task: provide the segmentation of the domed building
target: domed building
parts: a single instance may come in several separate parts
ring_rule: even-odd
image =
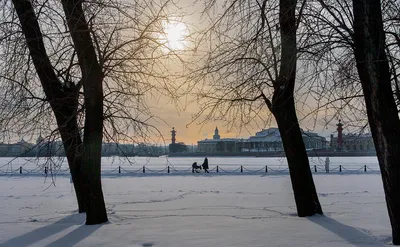
[[[221,138],[217,127],[214,132],[213,139],[207,139],[198,141],[198,152],[211,153],[219,153],[226,152],[224,153],[239,152],[276,152],[284,150],[280,133],[278,128],[272,128],[264,129],[258,132],[254,136],[250,136],[248,139],[230,138]],[[327,145],[325,137],[320,136],[316,133],[301,130],[304,143],[307,150],[318,149],[325,149]]]

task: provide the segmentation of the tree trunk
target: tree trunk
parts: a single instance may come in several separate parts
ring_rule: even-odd
[[[318,198],[309,164],[308,158],[296,114],[293,97],[281,102],[275,102],[276,105],[273,108],[273,113],[276,119],[281,136],[288,164],[295,200],[297,211],[299,217],[311,216],[315,214],[322,214],[322,209]]]
[[[393,244],[400,245],[400,137],[400,123],[391,86],[388,60],[385,53],[385,37],[383,26],[380,0],[353,0],[354,23],[355,45],[355,56],[357,63],[357,68],[362,86],[366,104],[368,118],[377,154],[381,172],[388,211],[392,229]]]
[[[88,189],[88,206],[86,224],[90,225],[103,223],[108,221],[101,183],[101,155],[102,133],[103,124],[102,120],[98,121],[94,121],[91,119],[102,119],[103,113],[94,107],[87,104],[86,112],[83,154],[84,153],[83,161],[84,167],[84,175],[87,183],[86,185]]]
[[[85,180],[85,184],[84,188],[87,193],[87,211],[86,224],[90,225],[103,223],[108,221],[101,182],[101,151],[103,128],[103,87],[102,89],[103,75],[102,70],[97,58],[92,39],[90,35],[90,31],[82,6],[83,1],[79,0],[62,0],[63,9],[66,15],[67,22],[77,54],[80,67],[81,68],[85,102],[85,122],[84,131],[83,154],[82,160],[83,164],[83,175]]]
[[[318,199],[309,164],[308,158],[297,118],[293,93],[295,84],[297,54],[296,33],[296,17],[295,13],[297,0],[280,0],[279,18],[281,39],[281,60],[279,74],[277,80],[274,84],[274,92],[272,102],[265,100],[270,110],[275,116],[281,136],[288,163],[298,216],[301,217],[310,216],[316,214],[322,214],[322,209]]]
[[[13,4],[18,16],[24,36],[26,40],[28,49],[47,99],[51,107],[56,118],[57,123],[66,154],[74,185],[78,203],[79,212],[84,212],[86,207],[82,189],[82,178],[80,173],[82,150],[82,143],[79,135],[79,131],[76,114],[78,106],[78,88],[72,85],[67,88],[66,83],[62,84],[55,74],[44,45],[41,31],[30,0],[13,0]]]
[[[63,143],[64,148],[70,169],[71,174],[74,186],[78,204],[79,213],[83,213],[86,212],[87,204],[87,198],[84,191],[84,182],[82,174],[82,143],[76,116],[76,109],[72,112],[68,111],[58,111],[66,117],[70,119],[61,127],[59,128]]]

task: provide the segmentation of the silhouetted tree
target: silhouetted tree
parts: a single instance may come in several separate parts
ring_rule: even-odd
[[[25,37],[28,49],[45,94],[45,98],[39,100],[48,101],[54,113],[66,153],[76,193],[79,208],[79,212],[86,212],[86,196],[83,190],[84,181],[81,175],[82,155],[81,145],[82,143],[79,133],[79,129],[77,121],[78,101],[78,94],[81,86],[68,83],[62,83],[57,76],[54,70],[46,51],[42,33],[32,5],[29,0],[15,0],[13,3],[20,22],[22,31]]]
[[[86,2],[79,0],[32,2],[28,0],[15,0],[12,5],[2,1],[0,34],[2,55],[0,69],[1,102],[1,130],[4,135],[26,134],[34,136],[44,131],[56,137],[59,133],[62,139],[76,190],[80,212],[87,212],[87,224],[95,224],[107,221],[107,217],[101,187],[100,170],[101,166],[101,146],[104,132],[106,140],[130,141],[148,137],[151,126],[147,121],[153,117],[146,104],[144,97],[158,97],[152,93],[160,93],[174,97],[174,84],[167,83],[173,74],[169,72],[165,59],[175,59],[179,61],[179,51],[171,50],[159,36],[163,34],[163,24],[168,21],[166,7],[169,1],[157,3],[144,1],[129,3],[120,1],[96,2]]]
[[[301,39],[298,45],[299,59],[306,77],[302,83],[303,93],[297,97],[313,99],[308,109],[309,114],[323,119],[323,124],[336,123],[339,118],[345,121],[347,127],[355,131],[363,131],[368,128],[365,103],[354,57],[354,30],[353,26],[354,20],[352,1],[328,0],[320,0],[306,3],[298,32]],[[398,102],[399,82],[398,78],[400,65],[398,57],[400,50],[396,37],[400,30],[400,21],[397,17],[400,7],[397,1],[382,0],[382,10],[386,40],[385,46],[389,61],[392,86],[394,90],[396,102]]]
[[[89,25],[84,13],[83,6],[83,0],[61,0],[70,33],[78,59],[79,66],[81,71],[81,81],[83,86],[85,115],[82,157],[82,178],[84,186],[84,194],[86,197],[86,224],[98,224],[108,221],[101,183],[101,152],[103,132],[103,83],[104,75],[98,60],[90,33]]]
[[[211,1],[207,2],[205,11],[209,12],[213,7],[217,8],[223,7],[223,12],[213,19],[211,27],[203,38],[209,42],[211,48],[204,62],[204,66],[194,79],[199,79],[206,83],[201,88],[198,98],[201,108],[197,118],[206,112],[206,119],[228,120],[232,123],[238,123],[242,127],[256,119],[266,120],[268,116],[263,110],[267,106],[274,116],[278,125],[287,159],[291,178],[298,215],[302,217],[322,213],[312,176],[296,113],[294,95],[296,74],[297,46],[296,38],[299,21],[304,7],[305,1],[298,6],[296,0],[265,1],[226,1],[222,4]],[[296,19],[296,9],[298,10]]]
[[[385,36],[383,25],[381,4],[379,0],[369,1],[364,0],[360,1],[353,1],[354,23],[355,57],[357,64],[357,68],[364,94],[370,128],[372,133],[377,154],[383,181],[385,194],[392,230],[393,244],[400,245],[400,138],[400,121],[391,85],[389,64],[385,49],[386,45]]]
[[[308,61],[313,61],[316,69],[321,71],[315,71],[315,84],[308,86],[314,89],[319,85],[318,91],[320,95],[317,99],[325,98],[328,102],[318,107],[324,108],[327,104],[334,105],[333,110],[340,111],[351,106],[357,108],[362,111],[352,116],[354,121],[366,122],[366,116],[372,133],[382,176],[387,205],[392,228],[393,244],[400,244],[400,214],[398,210],[400,202],[399,168],[396,164],[400,161],[400,145],[397,137],[399,133],[400,123],[398,115],[399,105],[395,106],[399,99],[399,55],[400,49],[398,35],[400,30],[399,7],[398,1],[387,0],[379,1],[353,1],[319,0],[306,8],[304,22],[304,32],[308,34],[308,39],[303,46]],[[329,71],[323,74],[325,78],[321,81],[319,76],[324,71]],[[337,107],[334,101],[340,102],[341,107]],[[355,101],[363,104],[353,105]],[[318,68],[317,63],[324,64]]]

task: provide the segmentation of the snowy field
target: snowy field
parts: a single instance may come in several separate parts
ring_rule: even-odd
[[[56,177],[55,186],[51,186],[51,179],[37,176],[17,177],[1,176],[0,181],[1,188],[0,227],[0,246],[153,246],[167,247],[228,246],[325,246],[383,246],[389,243],[391,233],[380,176],[376,174],[315,174],[314,177],[325,216],[302,218],[296,217],[293,196],[288,175],[239,175],[225,176],[201,173],[183,176],[115,177],[107,177],[103,179],[103,186],[110,223],[98,226],[84,226],[84,215],[77,214],[75,197],[69,178],[65,176]]]
[[[121,157],[104,157],[102,160],[102,172],[103,176],[126,175],[141,175],[145,166],[145,172],[149,174],[167,174],[168,170],[172,173],[181,175],[191,173],[191,164],[195,162],[202,164],[204,157],[131,157],[127,158]],[[266,167],[269,173],[288,173],[288,168],[286,158],[248,157],[209,157],[210,172],[217,172],[218,165],[218,172],[228,174],[241,173],[241,166],[244,173],[265,173]],[[57,157],[50,160],[45,158],[0,158],[0,176],[21,175],[43,175],[47,166],[49,174],[68,175],[69,171],[66,159]],[[334,173],[344,172],[364,172],[364,168],[367,172],[379,172],[378,162],[376,157],[330,157],[330,171]],[[309,157],[311,171],[323,172],[325,169],[325,157]]]

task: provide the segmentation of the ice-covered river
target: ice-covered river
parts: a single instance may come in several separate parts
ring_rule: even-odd
[[[194,162],[201,164],[204,158],[200,157],[131,157],[127,158],[123,157],[104,157],[102,160],[102,169],[103,173],[109,173],[113,172],[118,173],[142,173],[144,165],[146,172],[163,172],[167,173],[168,169],[172,172],[186,172],[191,170],[191,164]],[[269,171],[287,171],[287,163],[286,158],[251,157],[209,157],[209,165],[211,171],[216,171],[217,165],[219,168],[219,172],[239,171],[264,171],[267,166]],[[66,174],[68,173],[68,167],[66,159],[56,157],[51,159],[41,158],[0,158],[0,174],[14,174],[43,173],[47,166],[47,171]],[[339,166],[341,171],[354,171],[358,170],[379,171],[378,161],[376,157],[330,157],[330,169],[333,171],[339,171]],[[325,161],[326,157],[309,157],[310,165],[313,170],[321,171],[324,170]]]

